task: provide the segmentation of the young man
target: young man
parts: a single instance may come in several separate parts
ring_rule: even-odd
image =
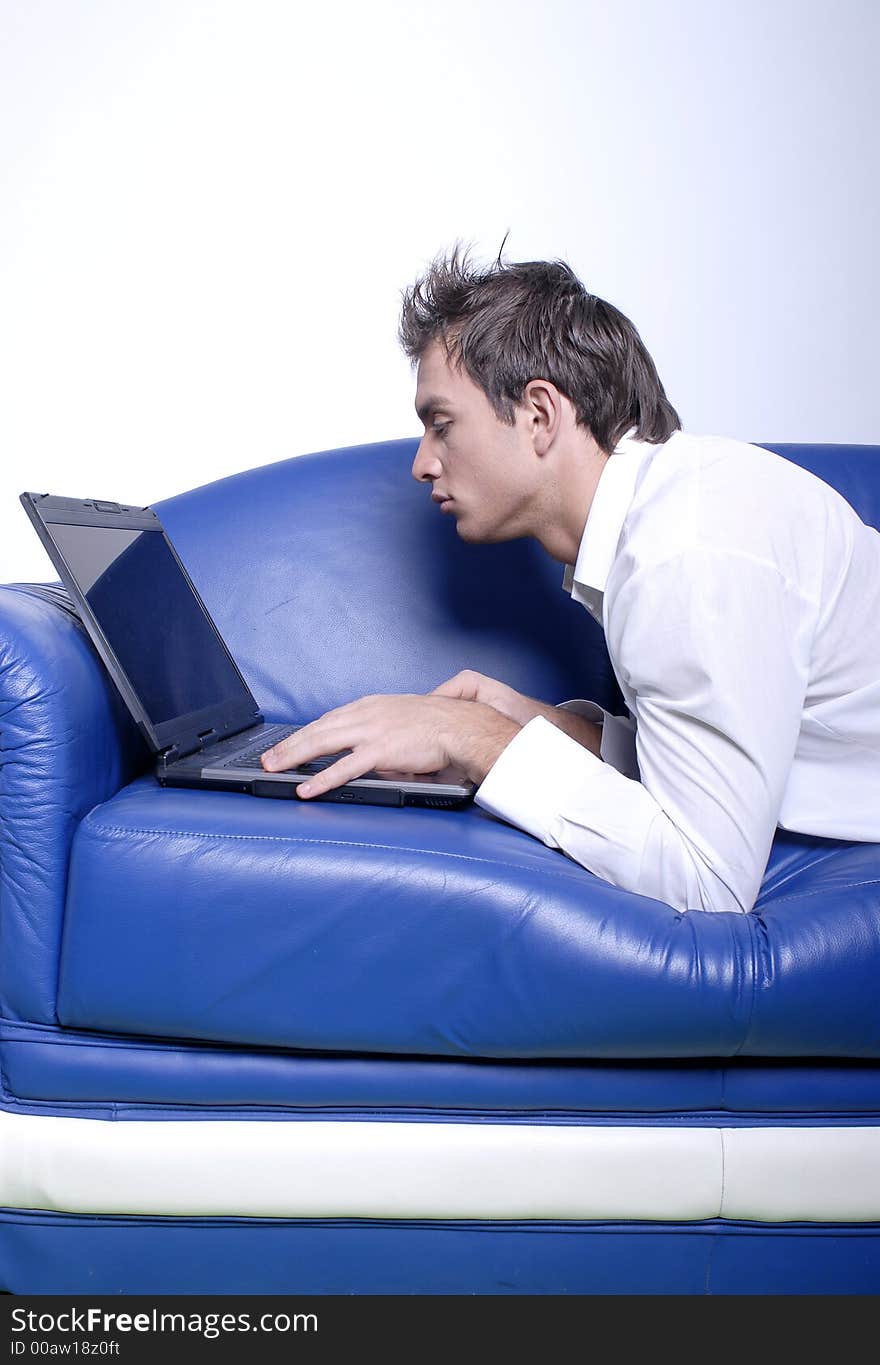
[[[328,713],[263,756],[266,769],[278,771],[342,749],[353,751],[297,789],[306,800],[371,769],[428,772],[455,767],[479,785],[475,801],[616,885],[684,909],[749,911],[755,904],[776,827],[840,839],[880,841],[880,538],[829,485],[780,456],[741,442],[685,435],[636,329],[616,308],[589,294],[565,264],[538,262],[475,268],[456,250],[405,293],[399,336],[419,372],[415,407],[426,429],[412,468],[465,541],[480,543],[532,536],[566,568],[562,585],[601,624],[629,715],[612,717],[588,700],[553,707],[476,673],[464,672],[425,696],[371,696]]]

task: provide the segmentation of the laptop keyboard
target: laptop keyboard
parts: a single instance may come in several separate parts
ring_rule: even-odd
[[[273,748],[295,730],[291,730],[272,736],[269,742],[265,741],[259,745],[227,760],[219,766],[226,768],[242,768],[262,771],[261,756],[267,749]],[[296,771],[309,772],[317,772],[329,766],[338,759],[350,753],[351,749],[324,756],[310,762],[296,765]]]

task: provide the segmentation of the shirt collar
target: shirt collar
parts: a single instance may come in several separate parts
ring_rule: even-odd
[[[585,594],[577,589],[603,593],[615,555],[623,525],[634,495],[636,480],[643,461],[656,447],[635,437],[637,427],[633,426],[620,439],[604,465],[590,506],[575,565],[565,565],[563,587],[575,600],[582,601]]]

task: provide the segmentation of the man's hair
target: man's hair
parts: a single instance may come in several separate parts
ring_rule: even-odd
[[[567,263],[540,261],[503,264],[500,255],[488,269],[474,266],[458,242],[446,257],[438,256],[425,274],[404,292],[398,339],[414,365],[433,341],[441,342],[451,363],[464,369],[485,394],[499,419],[511,426],[527,385],[533,379],[549,379],[574,405],[577,423],[588,428],[600,449],[610,454],[623,434],[635,425],[637,438],[655,444],[665,442],[682,423],[667,398],[654,364],[633,324],[614,306],[588,292]]]

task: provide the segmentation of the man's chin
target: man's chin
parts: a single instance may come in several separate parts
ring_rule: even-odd
[[[521,531],[512,531],[509,525],[504,526],[488,521],[481,522],[474,512],[456,507],[452,514],[455,520],[456,531],[459,538],[466,543],[481,544],[503,543],[525,533]]]
[[[479,527],[466,521],[458,520],[456,526],[457,534],[462,541],[469,544],[482,544],[489,543],[492,538],[481,532]]]
[[[458,537],[466,543],[475,544],[483,544],[502,543],[511,538],[500,532],[484,527],[483,528],[466,518],[458,518],[456,524]]]

